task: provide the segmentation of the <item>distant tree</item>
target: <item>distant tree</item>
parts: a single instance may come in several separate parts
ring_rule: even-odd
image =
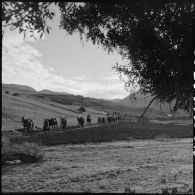
[[[13,96],[20,96],[20,94],[18,93],[14,93]]]
[[[78,110],[81,112],[85,112],[87,110],[83,107],[80,107]]]
[[[176,1],[178,0],[162,1],[136,1],[133,0],[129,1],[114,1],[111,3],[101,1],[80,3],[70,2],[59,2],[55,3],[60,9],[61,16],[60,27],[70,33],[79,32],[82,38],[84,37],[96,44],[102,45],[105,50],[109,52],[116,50],[130,63],[124,64],[116,64],[113,68],[122,75],[128,78],[125,82],[126,90],[134,86],[135,92],[139,91],[146,94],[151,94],[153,98],[146,108],[142,115],[143,115],[154,100],[159,100],[159,102],[170,102],[175,100],[175,104],[173,108],[174,113],[179,108],[186,110],[192,109],[193,91],[193,70],[194,32],[194,23],[195,19],[194,12],[194,2],[190,0]],[[54,13],[49,11],[50,2],[41,2],[37,3],[33,2],[4,2],[2,8],[2,18],[5,27],[18,28],[20,33],[30,30],[30,32],[36,31],[45,32],[46,23],[46,19],[52,19]]]

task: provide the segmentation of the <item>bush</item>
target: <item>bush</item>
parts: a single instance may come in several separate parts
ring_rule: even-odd
[[[13,96],[19,96],[21,94],[17,93],[14,93]]]
[[[124,191],[124,193],[135,193],[135,187],[134,189],[127,187],[126,187]]]
[[[44,156],[40,146],[34,143],[31,143],[25,142],[21,144],[14,144],[10,143],[10,141],[8,137],[2,137],[2,164],[4,164],[7,162],[5,161],[21,160],[21,162],[26,163],[30,163],[42,161]]]
[[[87,110],[83,107],[80,107],[78,110],[81,112],[85,112]]]
[[[9,91],[5,91],[6,94],[9,94]]]

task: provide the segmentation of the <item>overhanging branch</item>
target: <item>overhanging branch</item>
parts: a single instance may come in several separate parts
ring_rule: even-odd
[[[157,99],[159,97],[157,96],[155,97],[150,101],[148,105],[145,109],[141,116],[142,118],[146,112],[155,99]]]

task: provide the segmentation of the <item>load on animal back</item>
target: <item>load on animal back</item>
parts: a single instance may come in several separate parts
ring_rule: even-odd
[[[26,120],[23,116],[21,120],[21,121],[23,124],[25,134],[28,135],[30,133],[31,134],[34,128],[34,124],[31,118],[27,119]]]

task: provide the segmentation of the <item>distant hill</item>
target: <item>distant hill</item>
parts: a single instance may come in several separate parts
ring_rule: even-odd
[[[65,94],[65,95],[69,93],[63,92],[55,92],[50,90],[44,89],[45,90],[41,90],[36,93],[43,94]]]
[[[9,91],[9,93],[17,93],[15,92],[22,93],[36,93],[37,91],[31,87],[23,85],[13,84],[6,84],[2,83],[2,92]]]
[[[132,96],[133,95],[129,95],[123,99],[118,102],[117,103],[117,104],[125,106],[136,109],[146,108],[146,107],[152,99],[152,95],[151,97],[150,94],[144,95],[140,93],[138,93],[137,92],[135,100]],[[161,113],[170,113],[171,108],[174,104],[174,102],[170,103],[172,104],[165,103],[161,103],[161,106],[160,103],[158,101],[154,101],[150,106],[150,110],[151,109]],[[178,110],[177,113],[184,113],[184,111]]]
[[[38,91],[31,87],[23,85],[15,84],[6,84],[2,83],[2,92],[8,91],[12,93],[16,93],[16,92],[18,93],[27,94],[31,93],[30,94],[38,93],[39,94],[69,94],[65,92],[56,92],[49,90],[46,89]]]
[[[32,118],[36,126],[42,127],[44,118],[56,117],[59,122],[61,116],[66,115],[68,120],[68,125],[77,125],[77,117],[82,115],[85,119],[88,113],[90,113],[92,117],[92,123],[97,123],[97,118],[100,116],[106,116],[107,113],[119,113],[129,115],[140,115],[144,111],[145,107],[145,100],[141,99],[136,101],[129,100],[129,96],[117,102],[113,102],[108,100],[98,99],[88,97],[84,97],[80,95],[75,95],[44,90],[38,92],[34,89],[30,87],[21,85],[9,84],[2,84],[2,130],[9,130],[22,127],[22,123],[16,123],[15,121],[21,120],[22,115],[26,118]],[[166,113],[163,113],[158,110],[158,106],[154,104],[152,108],[150,108],[146,114],[149,118],[154,118],[158,116],[166,116]],[[86,112],[81,113],[77,111],[81,108],[79,107],[85,107]],[[14,96],[14,93],[18,93],[18,96]],[[5,91],[9,91],[9,93],[5,93]],[[139,96],[140,99],[143,96]]]
[[[31,87],[26,86],[22,85],[10,84],[2,84],[2,130],[9,130],[22,127],[23,126],[19,123],[14,122],[20,120],[23,115],[26,118],[32,118],[36,126],[41,127],[43,123],[44,118],[48,118],[55,117],[59,120],[62,116],[66,115],[68,120],[68,125],[77,125],[77,117],[82,115],[85,119],[88,113],[90,113],[92,117],[92,123],[97,123],[97,118],[100,116],[106,116],[107,113],[119,113],[129,115],[140,115],[144,111],[145,107],[150,100],[148,96],[147,100],[143,95],[139,94],[136,101],[128,98],[129,96],[123,99],[116,102],[113,102],[109,100],[97,99],[88,97],[84,97],[80,95],[74,95],[65,93],[61,93],[48,90],[37,91]],[[159,107],[154,103],[151,108],[147,111],[146,115],[152,118],[162,116],[166,116],[166,113],[159,111]],[[77,111],[81,108],[79,107],[85,107],[86,112],[81,113]],[[166,105],[161,109],[164,111],[166,107]],[[20,95],[15,96],[14,93],[18,93]],[[4,92],[9,91],[9,94]]]
[[[123,99],[117,98],[116,99],[112,99],[108,101],[114,102],[117,103],[115,102],[119,102]]]
[[[26,118],[32,118],[36,126],[40,128],[42,127],[44,118],[48,118],[55,117],[60,123],[60,117],[67,116],[68,124],[69,126],[78,124],[77,119],[78,116],[82,116],[86,119],[87,114],[90,113],[92,117],[92,123],[97,123],[97,118],[101,116],[105,116],[109,112],[116,112],[134,114],[140,110],[135,110],[124,106],[118,105],[110,101],[103,100],[80,96],[82,95],[63,94],[52,92],[48,90],[44,90],[39,92],[27,86],[11,85],[3,84],[2,99],[2,130],[12,130],[22,128],[22,124],[14,122],[21,120],[22,115]],[[78,111],[82,106],[87,111],[82,113]],[[18,96],[14,96],[14,93],[18,93]],[[10,93],[5,93],[6,89]]]
[[[81,96],[81,95],[63,94],[48,94],[45,96],[46,94],[33,94],[34,97],[38,97],[43,99],[46,98],[52,101],[65,105],[74,105],[79,106],[92,108],[96,110],[99,110],[107,112],[128,112],[133,114],[134,113],[135,109],[126,107],[126,106],[115,104],[115,103],[108,100],[98,99],[87,97]]]
[[[49,90],[45,89],[40,91],[37,91],[31,87],[23,85],[13,84],[2,84],[2,92],[5,93],[5,91],[9,91],[10,94],[16,93],[16,92],[20,94],[31,94],[35,97],[42,98],[46,98],[52,101],[57,102],[61,104],[68,105],[77,105],[91,107],[98,110],[103,110],[107,112],[124,112],[136,114],[141,114],[151,99],[151,97],[147,98],[144,97],[147,97],[141,94],[137,94],[137,100],[135,100],[129,99],[130,96],[125,97],[127,98],[121,99],[111,99],[113,100],[97,99],[88,97],[84,97],[80,95],[75,95],[69,94],[65,92],[56,92]],[[154,111],[160,112],[158,104],[157,106],[155,102],[154,102],[151,106],[150,108]],[[169,108],[168,104],[162,106],[162,111],[165,112],[169,112]]]

